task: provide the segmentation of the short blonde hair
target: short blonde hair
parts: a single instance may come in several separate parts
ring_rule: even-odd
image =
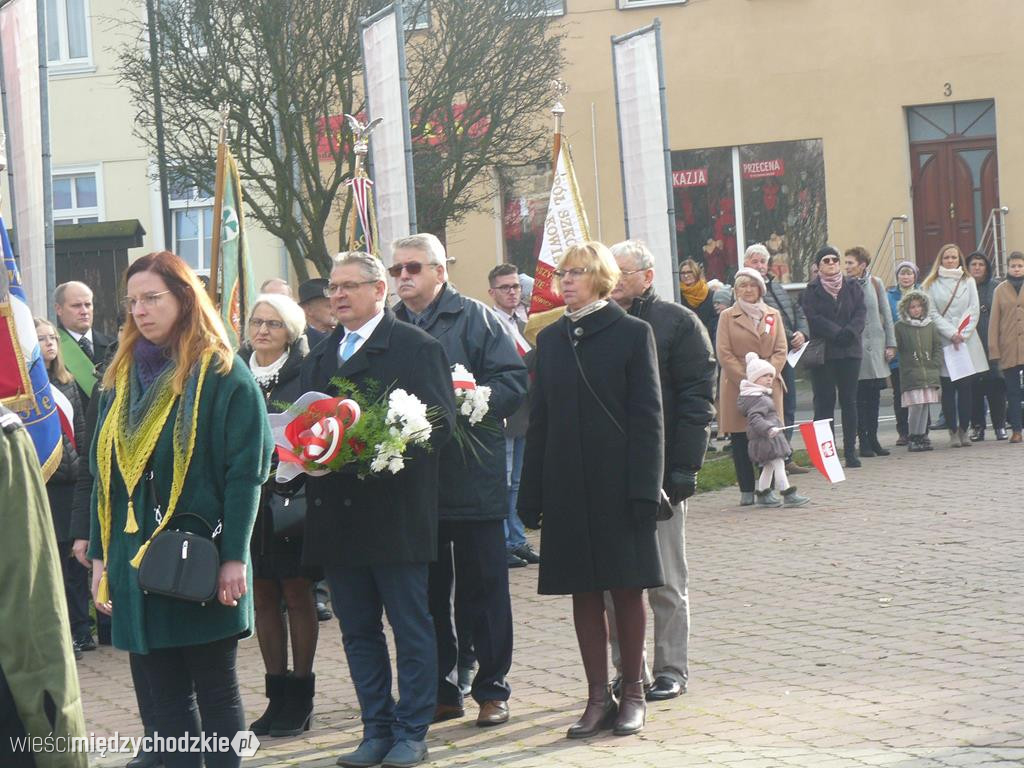
[[[602,300],[609,295],[620,279],[621,272],[609,248],[600,242],[594,241],[587,241],[568,248],[559,263],[559,268],[564,269],[568,266],[586,267],[591,278],[593,287]]]

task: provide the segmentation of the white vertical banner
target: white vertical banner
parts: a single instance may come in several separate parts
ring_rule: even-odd
[[[8,159],[17,250],[21,280],[34,316],[46,317],[49,300],[46,273],[46,253],[44,207],[44,176],[39,71],[38,24],[36,0],[13,0],[0,8],[0,51],[2,55],[4,87],[6,97],[4,105],[10,151]]]
[[[645,241],[655,258],[655,290],[665,299],[679,300],[677,257],[670,155],[667,140],[668,133],[664,94],[664,78],[660,40],[660,23],[656,19],[653,24],[623,36],[612,38],[613,63],[626,228],[627,237]]]
[[[370,136],[371,176],[373,180],[381,255],[386,264],[391,264],[391,240],[416,232],[416,218],[409,111],[402,11],[401,4],[396,2],[360,22],[368,122],[380,117],[383,121]]]

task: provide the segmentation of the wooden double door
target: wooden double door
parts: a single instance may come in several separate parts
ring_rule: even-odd
[[[981,138],[951,138],[925,142],[911,142],[911,153],[916,261],[923,271],[931,267],[941,245],[955,242],[967,255],[976,249],[992,209],[999,206],[996,140],[994,136]]]

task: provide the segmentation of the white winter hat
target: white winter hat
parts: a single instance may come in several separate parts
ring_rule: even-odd
[[[746,363],[746,378],[749,382],[754,383],[761,377],[765,375],[770,375],[774,378],[776,375],[776,371],[773,365],[769,362],[760,358],[755,352],[748,352],[745,357]]]
[[[766,284],[764,278],[757,270],[747,267],[738,269],[734,277],[734,285],[739,278],[744,277],[751,279],[759,286],[762,299],[766,293]]]

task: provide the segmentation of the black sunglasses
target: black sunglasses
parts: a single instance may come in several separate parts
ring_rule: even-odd
[[[418,275],[426,265],[420,262],[413,261],[403,264],[397,264],[388,268],[388,273],[393,277],[398,278],[402,273],[403,269],[410,275]]]

